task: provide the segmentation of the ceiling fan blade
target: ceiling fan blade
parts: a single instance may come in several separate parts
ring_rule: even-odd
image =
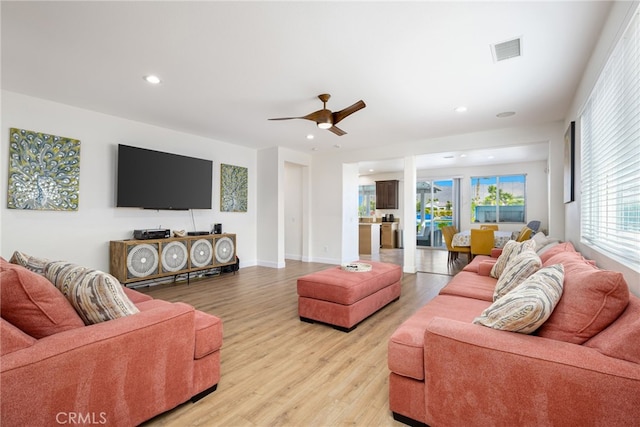
[[[299,119],[304,119],[304,117],[285,117],[283,118],[270,118],[267,120],[282,120]]]
[[[339,136],[341,136],[347,134],[347,133],[334,125],[330,128],[328,130]]]
[[[316,111],[307,115],[303,117],[302,118],[313,121],[318,122],[326,121],[331,115],[331,112],[327,110],[323,109]]]
[[[366,107],[366,104],[361,100],[342,110],[333,113],[333,123],[334,125],[338,123],[345,118],[361,109]]]

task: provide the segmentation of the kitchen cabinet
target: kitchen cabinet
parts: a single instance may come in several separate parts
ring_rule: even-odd
[[[385,181],[376,181],[376,209],[398,209],[398,180],[387,180]]]
[[[359,223],[359,254],[378,254],[380,249],[380,233],[381,235],[380,223]]]
[[[392,249],[397,247],[396,236],[396,232],[398,228],[398,222],[383,222],[381,225],[381,242],[382,248],[387,249]]]

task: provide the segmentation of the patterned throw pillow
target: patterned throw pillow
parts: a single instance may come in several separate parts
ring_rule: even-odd
[[[98,323],[134,314],[140,312],[126,295],[119,281],[114,277],[106,273],[62,261],[48,263],[45,267],[44,272],[45,277],[59,289],[75,309],[86,325]]]
[[[526,250],[515,257],[510,259],[505,269],[499,278],[494,291],[493,300],[495,301],[516,287],[531,275],[541,268],[542,264],[539,256],[534,252],[530,250]]]
[[[527,334],[533,333],[549,318],[561,297],[563,289],[564,269],[562,264],[556,264],[539,270],[514,289],[495,302],[472,322],[496,329]]]
[[[532,240],[527,240],[523,242],[517,242],[514,240],[510,240],[504,246],[501,254],[492,269],[490,275],[492,277],[498,279],[506,267],[509,262],[509,260],[514,258],[521,253],[527,250],[535,251],[535,242]]]
[[[44,273],[44,268],[51,260],[43,258],[34,257],[15,250],[9,262],[15,264],[19,265],[26,268],[31,271],[41,275],[45,274]]]

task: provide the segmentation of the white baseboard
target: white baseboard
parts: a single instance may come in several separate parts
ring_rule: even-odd
[[[272,268],[285,268],[285,263],[283,262],[278,262],[262,261],[258,261],[257,264],[259,266],[267,267]]]

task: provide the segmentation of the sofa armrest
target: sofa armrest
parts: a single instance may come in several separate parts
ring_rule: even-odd
[[[61,421],[54,418],[59,413],[89,413],[111,425],[136,425],[191,398],[195,336],[195,311],[193,307],[180,303],[168,303],[134,315],[67,331],[40,339],[30,347],[2,356],[1,370],[2,392],[2,425],[54,425]]]
[[[606,356],[591,348],[540,337],[496,330],[478,325],[434,317],[425,331],[424,352],[427,423],[435,425],[625,425],[631,420],[640,419],[640,365]]]

